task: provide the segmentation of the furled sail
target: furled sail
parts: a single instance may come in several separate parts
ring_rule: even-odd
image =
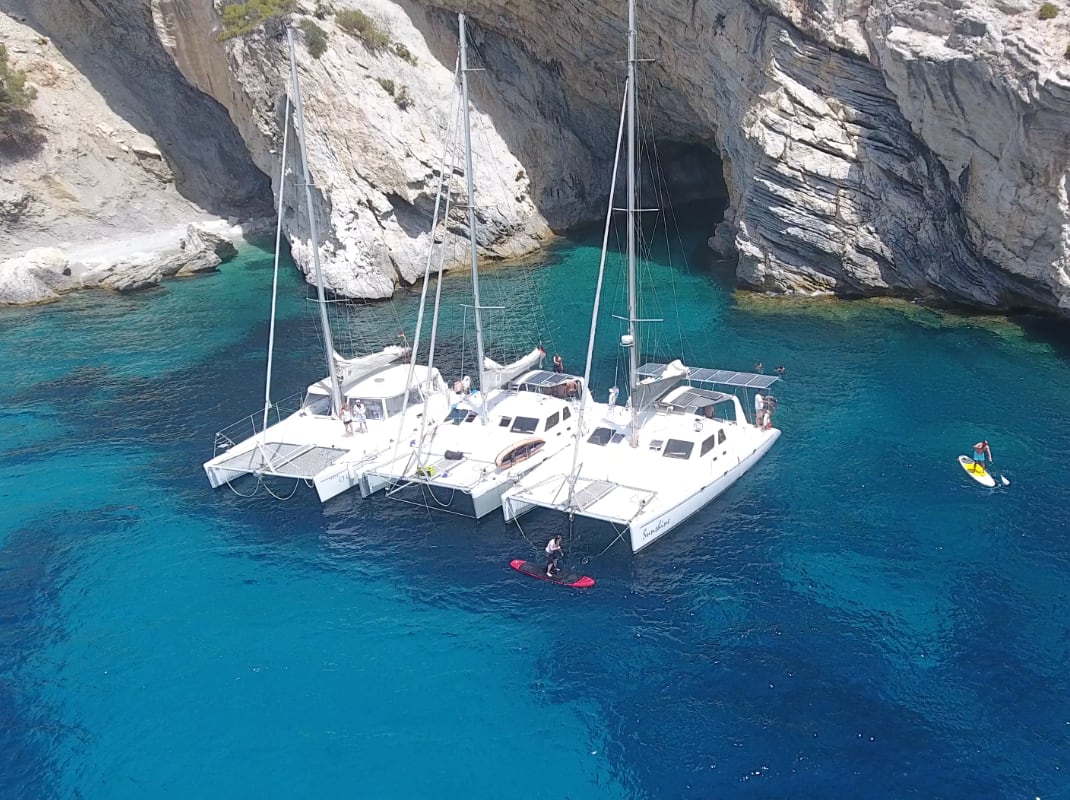
[[[677,384],[687,376],[689,369],[678,359],[669,363],[658,377],[650,377],[640,382],[635,389],[635,395],[631,401],[635,409],[641,410],[652,404],[655,400]]]
[[[334,359],[340,382],[343,386],[356,380],[374,371],[405,357],[410,352],[408,348],[394,345],[386,347],[380,352],[348,359],[335,352]]]
[[[545,354],[542,348],[538,347],[525,356],[509,364],[501,365],[488,357],[484,358],[482,381],[481,386],[485,392],[505,386],[514,378],[538,366]]]

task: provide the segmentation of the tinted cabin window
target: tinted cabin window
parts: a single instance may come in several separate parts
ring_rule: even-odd
[[[716,444],[716,435],[714,434],[706,438],[702,443],[700,450],[700,456],[706,455]]]
[[[566,420],[571,417],[571,413],[569,407],[562,408],[561,416],[562,420]]]
[[[694,443],[686,440],[669,439],[663,452],[663,456],[668,457],[684,459],[689,458],[694,447]]]
[[[500,418],[499,425],[501,427],[507,427],[512,423],[512,418],[504,416]]]
[[[526,433],[534,433],[537,428],[539,420],[536,418],[520,417],[516,417],[511,428],[511,432]]]
[[[547,418],[545,428],[546,432],[557,425],[560,420],[560,413],[556,413]]]
[[[725,429],[721,429],[718,434],[718,443],[723,443],[726,439],[726,434],[724,430]]]
[[[331,410],[331,397],[309,394],[303,406],[305,410],[314,415],[321,416],[329,415]]]
[[[603,427],[599,427],[592,433],[588,439],[588,442],[594,444],[602,446],[606,445],[612,437],[613,433],[612,429]]]
[[[460,408],[453,408],[446,419],[454,424],[459,424],[466,421],[470,422],[476,418],[476,412]]]
[[[372,420],[379,420],[384,418],[383,402],[377,400],[365,400],[364,403],[366,410],[366,418]]]
[[[389,398],[385,401],[386,407],[386,412],[388,416],[393,416],[401,413],[405,400],[405,395],[401,395]]]

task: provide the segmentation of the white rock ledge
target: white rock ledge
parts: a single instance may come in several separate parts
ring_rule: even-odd
[[[65,293],[76,289],[103,288],[123,292],[153,286],[170,277],[190,275],[213,270],[236,254],[235,242],[243,239],[243,227],[222,220],[171,227],[152,233],[68,247],[38,247],[0,263],[0,305],[20,305],[50,302],[58,299]]]

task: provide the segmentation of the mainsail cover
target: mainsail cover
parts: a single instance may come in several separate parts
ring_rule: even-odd
[[[484,366],[482,376],[481,386],[484,392],[505,386],[514,378],[536,367],[541,361],[545,354],[541,347],[537,347],[527,355],[509,364],[501,365],[488,357],[484,357]]]
[[[651,377],[640,382],[636,388],[632,403],[637,410],[643,410],[657,399],[687,376],[689,370],[678,358],[667,365],[659,377],[655,378]]]

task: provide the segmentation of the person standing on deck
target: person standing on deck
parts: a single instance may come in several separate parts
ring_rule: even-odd
[[[353,415],[347,400],[343,405],[340,414],[340,419],[344,426],[346,436],[353,433],[352,425],[353,421]]]
[[[560,354],[555,353],[553,360],[553,373],[563,373],[563,360]]]
[[[763,427],[765,409],[764,390],[760,389],[756,394],[754,403],[755,417],[755,426],[759,428]]]
[[[358,432],[365,433],[368,431],[366,409],[362,401],[358,399],[355,408],[357,427]]]

